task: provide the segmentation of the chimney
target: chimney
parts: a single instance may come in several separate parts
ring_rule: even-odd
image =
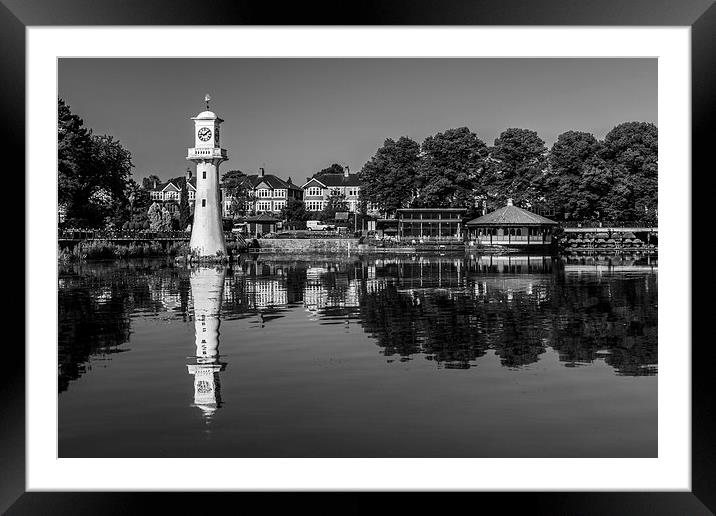
[[[507,201],[507,206],[513,206],[513,202],[512,198],[508,198]]]
[[[263,177],[265,173],[265,171],[264,167],[260,167],[260,176]]]
[[[186,172],[186,180],[189,181],[191,180],[192,176],[192,172],[190,167],[187,167]]]
[[[153,186],[155,190],[157,187],[157,182],[155,178],[154,182],[154,186]]]
[[[292,184],[292,180],[290,176],[289,175],[287,182],[288,184]]]
[[[349,177],[349,168],[350,167],[346,166],[344,168],[344,176],[345,178]]]

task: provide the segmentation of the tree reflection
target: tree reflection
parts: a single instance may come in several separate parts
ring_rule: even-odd
[[[138,261],[128,263],[103,263],[63,265],[59,267],[58,306],[58,392],[67,390],[71,382],[77,379],[91,367],[90,363],[96,363],[128,349],[122,346],[129,341],[131,330],[130,314],[134,312],[157,313],[173,308],[172,299],[180,293],[179,277],[181,273],[159,261]],[[181,312],[181,304],[175,308]]]
[[[465,369],[479,365],[482,357],[492,352],[506,368],[521,368],[537,362],[552,348],[566,367],[579,367],[602,360],[622,376],[654,375],[658,371],[657,306],[658,281],[652,260],[621,258],[615,268],[615,260],[583,259],[554,260],[546,257],[461,255],[342,258],[252,257],[226,268],[188,270],[163,261],[77,265],[60,268],[58,386],[61,393],[97,361],[129,349],[132,319],[136,317],[194,320],[197,342],[196,364],[189,365],[195,381],[195,404],[210,413],[221,405],[218,373],[225,367],[218,362],[219,314],[225,321],[259,316],[261,325],[271,324],[289,311],[299,309],[318,324],[342,324],[356,319],[389,361],[431,360],[440,368]]]
[[[386,356],[407,360],[419,354],[448,368],[467,368],[478,364],[478,359],[491,349],[504,366],[516,368],[536,363],[549,346],[557,351],[561,361],[570,367],[591,363],[601,357],[621,375],[648,375],[657,373],[657,279],[655,274],[635,274],[632,278],[618,275],[588,274],[577,276],[564,269],[561,262],[541,257],[513,257],[507,256],[458,259],[422,258],[418,268],[413,262],[408,267],[377,260],[372,275],[365,283],[361,298],[361,320],[368,334],[374,337]]]

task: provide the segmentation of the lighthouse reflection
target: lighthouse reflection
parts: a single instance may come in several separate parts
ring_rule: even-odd
[[[199,408],[206,422],[210,422],[213,415],[222,404],[220,389],[220,372],[226,368],[226,364],[220,361],[219,348],[219,337],[220,315],[226,270],[223,266],[212,268],[193,268],[190,272],[190,284],[193,301],[195,332],[195,361],[187,365],[189,374],[194,376],[194,401],[192,406]]]

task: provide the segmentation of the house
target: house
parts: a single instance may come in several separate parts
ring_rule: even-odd
[[[290,199],[302,200],[303,190],[292,182],[291,178],[284,180],[272,174],[266,174],[263,166],[258,174],[245,176],[245,186],[248,191],[249,197],[244,210],[256,213],[280,213]],[[225,189],[221,187],[222,213],[224,217],[232,217],[232,203],[234,199]]]
[[[507,205],[503,207],[467,222],[468,240],[479,245],[508,245],[514,247],[521,247],[548,246],[552,244],[553,233],[558,223],[543,216],[513,205],[512,199],[507,199]]]
[[[150,191],[150,199],[154,202],[166,205],[167,209],[174,215],[178,208],[181,198],[181,178],[176,178],[160,183],[156,181]],[[196,195],[196,179],[193,175],[191,169],[187,167],[185,178],[187,188],[190,210],[193,212]]]
[[[150,197],[152,201],[163,202],[173,201],[179,203],[181,199],[181,189],[180,178],[175,178],[168,181],[160,183],[155,181],[154,185],[150,190]],[[191,169],[187,168],[185,179],[187,184],[188,196],[191,205],[195,199],[196,191],[196,178],[192,177]]]
[[[357,174],[350,174],[348,167],[345,167],[343,173],[328,173],[317,175],[307,179],[306,183],[301,187],[303,191],[303,198],[307,211],[322,211],[326,205],[326,202],[331,195],[343,195],[349,211],[353,213],[358,212],[359,202],[360,184]]]

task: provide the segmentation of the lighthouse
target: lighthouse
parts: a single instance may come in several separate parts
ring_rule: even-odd
[[[190,244],[191,252],[201,257],[217,257],[226,255],[226,247],[222,224],[220,191],[219,184],[219,167],[222,162],[228,160],[227,151],[220,147],[220,125],[224,121],[209,109],[210,96],[205,96],[206,110],[191,118],[194,122],[194,131],[195,143],[194,147],[188,149],[187,159],[196,164],[196,188],[194,214]]]
[[[196,357],[194,363],[187,365],[188,371],[194,378],[194,406],[200,409],[206,422],[210,422],[212,416],[221,405],[220,382],[219,373],[226,368],[226,363],[219,361],[219,337],[220,315],[226,272],[222,266],[218,268],[194,268],[190,274],[190,283],[194,309]]]

